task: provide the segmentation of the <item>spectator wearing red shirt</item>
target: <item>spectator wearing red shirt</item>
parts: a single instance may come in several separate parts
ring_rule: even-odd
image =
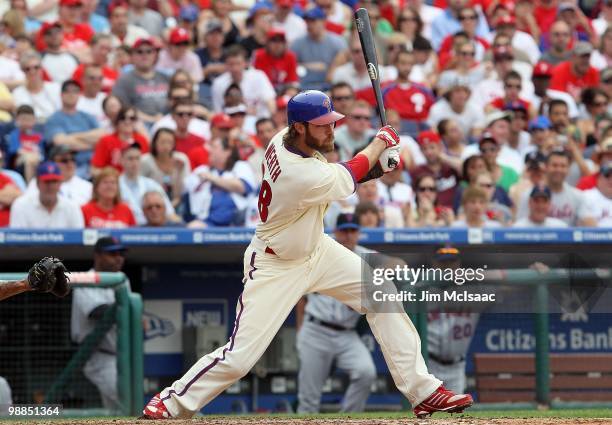
[[[386,108],[397,110],[402,118],[402,128],[409,127],[414,127],[409,133],[418,133],[429,114],[429,111],[435,100],[433,95],[429,89],[422,85],[411,82],[409,78],[411,72],[414,64],[414,54],[410,51],[404,48],[398,54],[395,63],[398,74],[397,79],[393,82],[385,86],[383,90],[383,97]],[[357,92],[357,97],[366,100],[372,105],[376,104],[372,88],[365,91]]]
[[[410,173],[415,181],[420,175],[427,174],[433,175],[436,181],[436,186],[438,194],[437,201],[439,205],[452,208],[459,177],[456,171],[448,165],[442,162],[441,154],[442,150],[441,137],[435,131],[428,130],[421,132],[418,136],[417,141],[426,160],[426,164],[414,168]]]
[[[267,40],[264,47],[256,50],[254,54],[254,67],[262,71],[267,75],[276,90],[288,84],[297,84],[299,80],[297,73],[297,59],[295,54],[287,49],[287,44],[284,31],[279,29],[270,29],[267,34]]]
[[[479,17],[476,10],[472,7],[464,7],[459,10],[458,17],[462,30],[458,32],[466,34],[468,39],[472,42],[475,48],[475,59],[479,62],[483,60],[485,51],[489,49],[490,45],[488,41],[482,37],[476,35],[476,31]],[[440,67],[443,68],[442,63],[447,62],[452,54],[453,44],[456,33],[447,35],[443,40],[439,51]]]
[[[59,7],[58,19],[64,31],[64,40],[62,45],[65,49],[73,54],[82,61],[86,58],[89,52],[89,43],[94,35],[94,31],[88,23],[81,22],[81,18],[84,5],[82,0],[60,0]]]
[[[538,0],[533,12],[535,19],[539,26],[543,34],[548,33],[552,25],[555,21],[557,17],[557,10],[558,0]]]
[[[573,49],[570,60],[561,63],[554,68],[552,77],[549,88],[553,90],[559,90],[570,94],[575,100],[579,101],[582,89],[589,87],[595,87],[599,85],[600,80],[598,71],[590,65],[590,59],[593,48],[591,44],[587,42],[577,42]]]
[[[193,107],[193,102],[189,99],[181,99],[174,103],[172,107],[172,118],[176,124],[176,128],[175,132],[176,138],[176,151],[189,155],[190,152],[196,148],[205,148],[206,140],[190,132],[189,131],[189,124],[192,119],[194,114]]]
[[[121,197],[119,189],[119,173],[115,168],[105,167],[97,175],[94,179],[93,188],[92,200],[81,207],[85,223],[85,227],[92,228],[123,228],[135,226],[136,222],[133,213],[126,203],[121,201]]]
[[[138,119],[136,109],[132,107],[123,107],[118,113],[114,123],[115,132],[102,137],[96,145],[91,162],[91,173],[95,176],[103,168],[109,166],[121,171],[120,159],[122,150],[126,147],[135,143],[139,144],[143,153],[149,152],[149,145],[146,136],[135,131],[135,125]]]
[[[99,33],[94,36],[91,40],[91,64],[99,66],[102,70],[103,77],[102,90],[106,93],[110,93],[114,84],[120,74],[109,65],[109,55],[112,50],[112,39],[110,35]],[[84,75],[86,64],[81,63],[76,69],[73,74],[72,78],[80,83],[84,85],[83,77]]]
[[[21,195],[21,191],[19,189],[8,176],[0,172],[0,227],[6,227],[9,225],[10,217],[10,209],[13,202]]]

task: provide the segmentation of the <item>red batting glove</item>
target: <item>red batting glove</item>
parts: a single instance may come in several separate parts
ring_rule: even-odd
[[[399,145],[400,140],[399,139],[399,135],[397,131],[390,125],[386,125],[377,132],[376,137],[382,140],[386,143],[387,148]]]

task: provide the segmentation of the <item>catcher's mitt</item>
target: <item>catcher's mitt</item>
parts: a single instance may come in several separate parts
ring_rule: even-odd
[[[64,297],[70,292],[70,288],[68,284],[69,280],[67,273],[68,271],[62,262],[58,258],[52,257],[45,257],[32,266],[29,271],[27,280],[33,291],[40,292],[50,292],[59,297]]]

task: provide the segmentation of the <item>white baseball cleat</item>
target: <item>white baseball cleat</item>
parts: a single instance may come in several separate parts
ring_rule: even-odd
[[[159,392],[148,403],[143,410],[143,415],[138,419],[171,419],[171,416],[166,407],[161,399]]]
[[[414,414],[420,419],[430,416],[435,412],[458,413],[464,412],[463,410],[472,406],[473,402],[471,395],[467,394],[456,394],[444,388],[444,386],[440,386],[435,392],[413,409]]]

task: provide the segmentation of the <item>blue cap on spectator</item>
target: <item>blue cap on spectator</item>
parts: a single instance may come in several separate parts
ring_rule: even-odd
[[[535,185],[530,194],[530,198],[543,197],[550,199],[551,197],[551,192],[549,188],[545,186]]]
[[[198,19],[199,11],[197,7],[191,4],[187,5],[180,8],[179,17],[179,19],[189,22],[194,22]]]
[[[250,21],[259,13],[263,12],[272,13],[273,9],[273,7],[269,2],[265,1],[258,1],[250,8],[247,20]]]
[[[336,230],[358,229],[360,228],[356,214],[348,213],[342,213],[338,215],[336,226]]]
[[[303,19],[308,20],[313,20],[326,19],[326,16],[322,9],[318,7],[314,7],[309,9],[304,12]]]
[[[51,161],[47,161],[40,164],[37,168],[37,178],[42,181],[53,181],[62,180],[61,171],[56,163]]]
[[[544,154],[539,151],[532,151],[525,156],[525,164],[528,169],[538,168],[542,168],[546,162],[546,158]]]
[[[538,130],[546,130],[550,129],[552,125],[548,117],[541,115],[534,119],[529,123],[528,129],[529,131]]]
[[[608,176],[612,171],[612,162],[610,162],[608,161],[600,166],[599,174],[601,175]]]

